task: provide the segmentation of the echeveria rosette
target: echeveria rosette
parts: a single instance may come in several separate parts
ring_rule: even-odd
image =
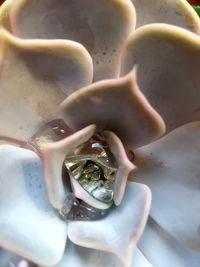
[[[1,176],[1,205],[2,209],[1,224],[1,242],[2,246],[36,263],[44,265],[55,265],[61,258],[65,247],[67,232],[67,225],[58,218],[58,214],[53,208],[59,200],[55,192],[58,187],[62,188],[61,174],[60,155],[62,164],[67,152],[92,136],[95,131],[95,126],[91,125],[73,135],[52,144],[40,145],[44,165],[42,166],[41,159],[33,152],[16,146],[2,145],[1,150],[2,171]],[[1,34],[1,39],[3,51],[1,61],[2,70],[1,83],[1,102],[3,127],[1,129],[1,140],[15,143],[23,146],[34,133],[46,122],[55,118],[59,117],[58,103],[63,101],[69,93],[91,82],[91,59],[84,47],[75,42],[62,40],[26,40],[18,39],[2,29]],[[130,262],[132,251],[142,233],[147,217],[150,204],[150,192],[145,185],[135,185],[131,183],[126,190],[126,196],[119,208],[114,210],[107,219],[92,224],[93,230],[99,238],[99,242],[84,241],[84,235],[79,235],[83,240],[84,245],[94,248],[96,243],[96,248],[113,252],[119,256],[123,261]],[[141,124],[149,128],[151,138],[158,133],[160,118],[153,110],[139,91],[134,89],[134,78],[130,75],[120,81],[111,81],[111,85],[116,84],[119,88],[121,93],[120,85],[126,86],[129,94],[133,93],[133,102],[130,108],[139,115],[145,116]],[[109,131],[105,131],[114,153],[116,152],[119,163],[119,180],[124,177],[120,187],[115,190],[120,192],[120,196],[117,201],[119,206],[123,196],[128,173],[122,176],[128,168],[124,169],[126,154],[123,150],[123,146],[115,135]],[[50,184],[47,173],[47,187],[51,204],[49,204],[44,184],[43,167],[49,174],[55,173],[54,180]],[[73,229],[73,223],[69,223],[68,236],[74,241],[77,231]],[[128,222],[132,225],[130,231],[126,231],[125,235],[120,235],[116,231],[119,227],[123,230]],[[130,213],[127,202],[133,202],[134,212]],[[104,230],[108,224],[110,231],[109,240]],[[54,168],[48,171],[56,157]],[[51,194],[52,190],[54,194],[56,202],[52,200]],[[47,159],[52,159],[50,164],[45,164]],[[137,109],[133,106],[134,101],[138,105]],[[13,174],[7,181],[8,173]],[[12,180],[12,187],[9,186]],[[118,243],[115,242],[117,237]]]
[[[144,185],[129,183],[127,187],[125,196],[122,201],[125,188],[128,172],[132,167],[127,157],[120,139],[106,127],[102,127],[108,142],[118,162],[119,170],[117,185],[121,185],[116,189],[116,205],[122,204],[115,209],[103,220],[91,223],[89,228],[86,223],[71,222],[68,226],[60,220],[53,207],[60,208],[57,203],[61,205],[64,200],[64,188],[61,178],[61,170],[63,161],[66,154],[89,139],[95,132],[97,126],[91,125],[55,143],[40,144],[40,151],[43,161],[32,151],[15,146],[7,145],[2,145],[0,150],[2,167],[1,180],[1,243],[3,247],[11,250],[38,264],[47,265],[54,265],[61,259],[65,246],[67,234],[73,242],[84,246],[109,251],[117,254],[125,263],[130,264],[132,251],[142,233],[147,217],[151,199],[149,189]],[[56,98],[59,93],[63,96],[66,91],[59,86],[75,88],[77,83],[86,83],[86,77],[90,77],[91,70],[82,66],[81,55],[85,62],[91,63],[89,56],[83,47],[75,44],[73,50],[70,43],[63,41],[22,40],[14,37],[2,29],[1,36],[4,51],[2,59],[2,89],[4,84],[7,90],[1,92],[4,127],[1,131],[1,139],[14,142],[23,146],[34,133],[47,121],[57,117]],[[116,92],[120,97],[126,91],[127,97],[130,101],[129,109],[135,117],[141,117],[137,130],[145,128],[147,133],[136,140],[145,144],[153,139],[163,131],[162,119],[152,108],[136,86],[135,75],[131,73],[123,78],[109,81],[111,91]],[[74,63],[74,75],[78,74],[79,79],[75,81],[75,85],[71,83],[71,69],[69,69],[70,79],[64,76],[65,80],[61,79],[62,84],[58,78],[64,78],[56,73],[62,74],[62,69],[70,56],[70,64]],[[45,173],[49,199],[52,205],[49,204],[44,184],[43,169]],[[133,225],[122,236],[117,231],[126,229],[127,223]],[[52,78],[52,68],[57,60],[60,60],[58,66]],[[13,74],[13,78],[6,83],[8,71]],[[85,225],[87,229],[80,236],[79,228]],[[47,58],[48,68],[42,69],[41,62],[45,64]],[[119,123],[118,131],[122,133],[124,126]],[[129,202],[133,203],[133,212],[130,213]],[[14,61],[18,71],[17,76],[15,68],[10,65]],[[47,111],[41,109],[41,101],[45,101],[44,106]],[[11,119],[16,120],[18,124],[10,123]],[[93,240],[87,235],[92,233],[93,228]],[[45,90],[48,97],[41,96]],[[48,110],[49,101],[53,102]],[[12,103],[8,110],[7,103]],[[20,113],[20,108],[27,111]],[[105,117],[104,122],[108,121],[109,117]],[[111,231],[105,233],[105,228]],[[27,98],[32,97],[34,101]],[[9,186],[12,180],[12,187]],[[38,66],[40,71],[38,76]],[[118,86],[118,90],[113,89]]]
[[[139,181],[149,185],[153,192],[153,202],[150,219],[140,243],[134,254],[132,266],[175,266],[198,266],[199,254],[190,252],[188,248],[199,251],[198,231],[199,213],[198,205],[192,209],[194,201],[199,202],[197,187],[199,187],[198,150],[198,123],[186,126],[150,145],[137,148],[151,142],[163,132],[163,123],[161,118],[150,105],[140,90],[146,95],[152,105],[162,116],[166,122],[168,132],[190,121],[199,120],[199,92],[198,87],[199,51],[199,36],[169,25],[147,25],[134,32],[135,11],[130,1],[86,1],[71,1],[69,9],[63,9],[69,2],[63,1],[60,7],[56,1],[44,1],[39,3],[32,1],[14,1],[8,0],[1,9],[1,24],[14,34],[24,38],[64,38],[82,42],[92,56],[94,64],[94,81],[107,78],[117,78],[100,81],[88,86],[91,81],[91,60],[86,50],[75,43],[71,46],[77,48],[84,59],[74,58],[76,73],[75,77],[83,77],[76,84],[70,87],[68,64],[62,51],[56,65],[57,54],[60,49],[69,52],[69,47],[61,41],[18,40],[2,30],[2,40],[14,53],[8,53],[20,60],[19,69],[26,79],[11,80],[8,87],[7,82],[11,76],[7,76],[3,83],[7,88],[17,88],[15,95],[23,94],[22,104],[27,112],[25,122],[23,112],[15,115],[18,119],[20,115],[24,125],[14,124],[2,117],[7,124],[1,132],[5,139],[15,141],[21,139],[21,144],[45,122],[58,116],[56,105],[77,88],[86,87],[77,91],[63,102],[62,107],[64,118],[70,127],[78,131],[76,135],[86,136],[88,132],[93,131],[93,126],[87,126],[95,123],[98,130],[113,132],[126,149],[133,149],[136,154],[135,162],[137,167],[132,174],[132,180]],[[66,225],[60,221],[48,201],[45,184],[41,184],[44,178],[40,159],[34,152],[20,148],[2,145],[2,165],[5,170],[6,178],[11,172],[12,163],[19,175],[14,174],[14,180],[21,185],[12,190],[14,196],[20,195],[13,209],[3,210],[7,222],[15,221],[19,210],[29,213],[31,218],[28,222],[19,217],[17,226],[25,222],[32,231],[33,224],[38,232],[37,240],[30,236],[24,244],[22,238],[27,233],[16,227],[16,239],[13,247],[7,245],[13,241],[7,234],[4,240],[4,246],[20,254],[39,263],[38,257],[42,257],[42,261],[56,261],[61,258],[64,247],[66,234]],[[104,221],[90,222],[71,222],[68,227],[68,236],[74,242],[80,245],[118,253],[121,258],[130,259],[131,251],[136,244],[145,222],[150,202],[150,194],[146,186],[129,182],[122,203]],[[170,23],[199,33],[199,21],[197,16],[185,1],[157,1],[149,8],[149,1],[134,1],[136,6],[136,14],[139,18],[138,26],[154,22]],[[63,260],[57,266],[62,267],[69,264],[76,267],[83,266],[110,266],[111,262],[117,266],[122,264],[109,254],[75,246],[68,240]],[[51,93],[52,101],[43,117],[40,110],[38,118],[38,106],[34,102],[38,95],[37,87],[55,92],[58,102]],[[60,143],[42,145],[44,165],[46,154],[47,159],[54,160],[55,151],[60,153]],[[9,102],[16,103],[3,111],[13,115],[17,101],[12,93],[7,90]],[[14,67],[8,64],[13,58],[6,61],[4,56],[1,62],[5,62],[4,74],[14,70],[12,76],[17,77]],[[133,216],[135,225],[140,225],[139,229],[124,226],[125,219]],[[31,83],[31,101],[26,101],[26,91],[21,89]],[[60,183],[47,183],[48,195],[58,187]],[[43,222],[38,226],[32,219],[35,215],[39,222],[40,214],[46,210]],[[4,203],[10,204],[12,200],[5,190],[2,201],[4,208]],[[153,242],[162,252],[162,259],[158,255],[158,250],[152,250],[148,242]],[[33,175],[32,170],[37,173],[37,181],[28,183]],[[185,211],[185,194],[190,197],[187,201],[190,211]],[[123,235],[115,235],[116,228],[125,231]],[[121,78],[118,78],[120,67],[119,62],[122,54]],[[128,246],[125,239],[136,236]],[[177,217],[180,223],[175,227],[173,222]],[[67,143],[74,135],[60,141]],[[100,229],[110,229],[111,236]],[[183,149],[189,139],[191,143],[187,149]],[[175,208],[168,212],[168,203]],[[65,17],[65,12],[71,12],[72,16]],[[172,190],[172,184],[175,180],[176,190]],[[135,202],[131,213],[130,202]],[[188,180],[187,173],[191,174],[193,179]],[[44,95],[39,95],[40,100],[44,100]],[[50,45],[50,56],[46,51]],[[187,160],[192,151],[193,158]],[[23,174],[20,166],[25,166]],[[181,181],[179,173],[185,178]],[[16,244],[22,242],[16,250]],[[120,106],[119,98],[124,104]],[[135,63],[137,67],[137,81],[136,74]],[[7,102],[4,98],[2,106]],[[38,243],[42,240],[42,248]],[[109,23],[111,16],[113,24]],[[125,117],[119,121],[119,116]],[[110,107],[112,102],[114,111]],[[181,157],[183,150],[185,157]],[[47,236],[50,231],[52,235]]]

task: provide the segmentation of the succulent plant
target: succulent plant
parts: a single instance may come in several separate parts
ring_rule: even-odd
[[[200,257],[200,169],[199,165],[200,143],[200,95],[199,80],[200,58],[200,20],[191,6],[184,0],[42,0],[6,0],[0,9],[0,49],[1,53],[0,62],[1,69],[0,84],[0,156],[1,160],[0,187],[0,243],[2,248],[0,256],[3,267],[11,266],[66,267],[111,267],[164,267],[168,266],[185,267],[199,267]]]

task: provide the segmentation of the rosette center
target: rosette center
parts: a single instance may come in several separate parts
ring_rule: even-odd
[[[70,154],[66,156],[64,163],[68,171],[70,178],[75,179],[81,186],[85,190],[93,197],[98,200],[105,203],[113,203],[113,193],[114,195],[113,187],[117,170],[116,164],[113,156],[104,138],[100,135],[96,135],[89,140],[89,141],[78,147]]]

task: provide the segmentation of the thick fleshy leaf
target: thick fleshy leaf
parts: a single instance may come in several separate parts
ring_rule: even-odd
[[[65,253],[62,259],[57,265],[52,267],[70,267],[68,266],[77,267],[104,267],[102,266],[109,267],[124,267],[123,263],[115,256],[113,254],[102,251],[100,251],[93,249],[84,248],[76,245],[69,241],[68,241]],[[145,258],[137,247],[135,249],[130,267],[153,267]],[[45,266],[41,266],[39,267],[43,267]]]
[[[128,41],[124,53],[122,63],[122,75],[129,72],[136,63],[138,67],[138,83],[139,87],[155,109],[163,118],[166,124],[167,132],[186,123],[200,119],[200,89],[199,85],[200,61],[200,37],[190,32],[174,26],[167,26],[163,24],[153,24],[155,25],[145,26],[137,30],[133,36]]]
[[[148,143],[163,133],[165,129],[164,123],[162,119],[154,109],[152,108],[138,88],[136,80],[136,72],[134,68],[129,74],[122,78],[118,79],[106,80],[92,84],[91,86],[81,89],[70,96],[62,103],[61,107],[65,121],[71,128],[77,130],[89,124],[94,123],[98,126],[98,131],[109,130],[117,134],[117,135],[125,146],[136,147]]]
[[[130,266],[133,251],[143,231],[149,211],[151,199],[151,194],[149,189],[145,185],[129,182],[126,189],[125,195],[120,206],[114,207],[106,217],[98,221],[86,222],[69,222],[68,227],[68,235],[71,241],[76,244],[85,247],[96,249],[113,253],[123,262],[125,266]]]
[[[159,267],[167,267],[171,266],[180,267],[199,267],[200,259],[200,254],[196,252],[196,253],[190,250],[186,249],[177,242],[165,231],[157,224],[155,222],[152,218],[149,218],[143,234],[138,246],[142,252],[146,257],[154,266]]]
[[[191,6],[184,0],[131,0],[134,5],[136,10],[137,20],[136,26],[137,28],[146,24],[155,23],[165,23],[175,25],[200,34],[200,22],[198,17]]]
[[[102,133],[106,136],[106,140],[115,159],[118,167],[114,184],[114,204],[118,206],[121,202],[123,198],[126,186],[129,173],[135,168],[134,164],[130,162],[130,161],[127,156],[127,154],[121,141],[115,134],[109,131],[105,131]]]
[[[200,166],[199,162],[200,156],[200,122],[197,122],[181,127],[154,143],[146,146],[135,151],[135,163],[137,167],[137,171],[133,171],[131,179],[135,181],[147,184],[152,189],[152,207],[150,213],[155,221],[172,236],[184,245],[189,246],[191,249],[200,251]]]
[[[0,31],[1,54],[0,67],[1,65],[0,82],[0,119],[1,123],[0,132],[0,137],[4,136],[12,138],[25,140],[33,135],[42,124],[59,116],[58,106],[70,92],[91,82],[92,78],[92,64],[90,56],[84,48],[77,43],[71,41],[57,40],[48,41],[42,40],[23,40],[13,37],[4,30]]]
[[[76,41],[84,45],[92,56],[94,64],[94,79],[97,80],[116,77],[119,73],[119,62],[121,53],[121,49],[130,32],[134,30],[135,22],[135,10],[130,0],[84,0],[86,1],[78,0],[45,0],[41,1],[29,0],[16,0],[11,8],[10,17],[12,32],[16,35],[23,38],[33,38],[68,39]]]
[[[60,209],[63,205],[65,199],[69,190],[65,185],[67,182],[64,183],[62,175],[63,164],[66,156],[68,154],[72,151],[77,147],[90,139],[94,133],[96,128],[95,125],[91,125],[61,140],[56,142],[44,143],[41,142],[39,145],[40,152],[43,160],[45,179],[47,187],[49,199],[51,203],[55,208]],[[75,196],[82,199],[82,198],[78,191],[74,190]],[[89,194],[86,197],[93,199]]]
[[[50,265],[56,264],[61,258],[65,247],[67,232],[67,226],[60,220],[48,201],[46,190],[43,179],[41,162],[39,158],[34,152],[24,149],[8,145],[0,145],[0,156],[1,160],[0,164],[1,168],[0,179],[0,242],[1,246],[29,260],[39,264]]]
[[[16,145],[14,146],[24,147],[26,144],[26,142],[12,138],[7,137],[3,136],[0,136],[0,145],[5,144]]]

